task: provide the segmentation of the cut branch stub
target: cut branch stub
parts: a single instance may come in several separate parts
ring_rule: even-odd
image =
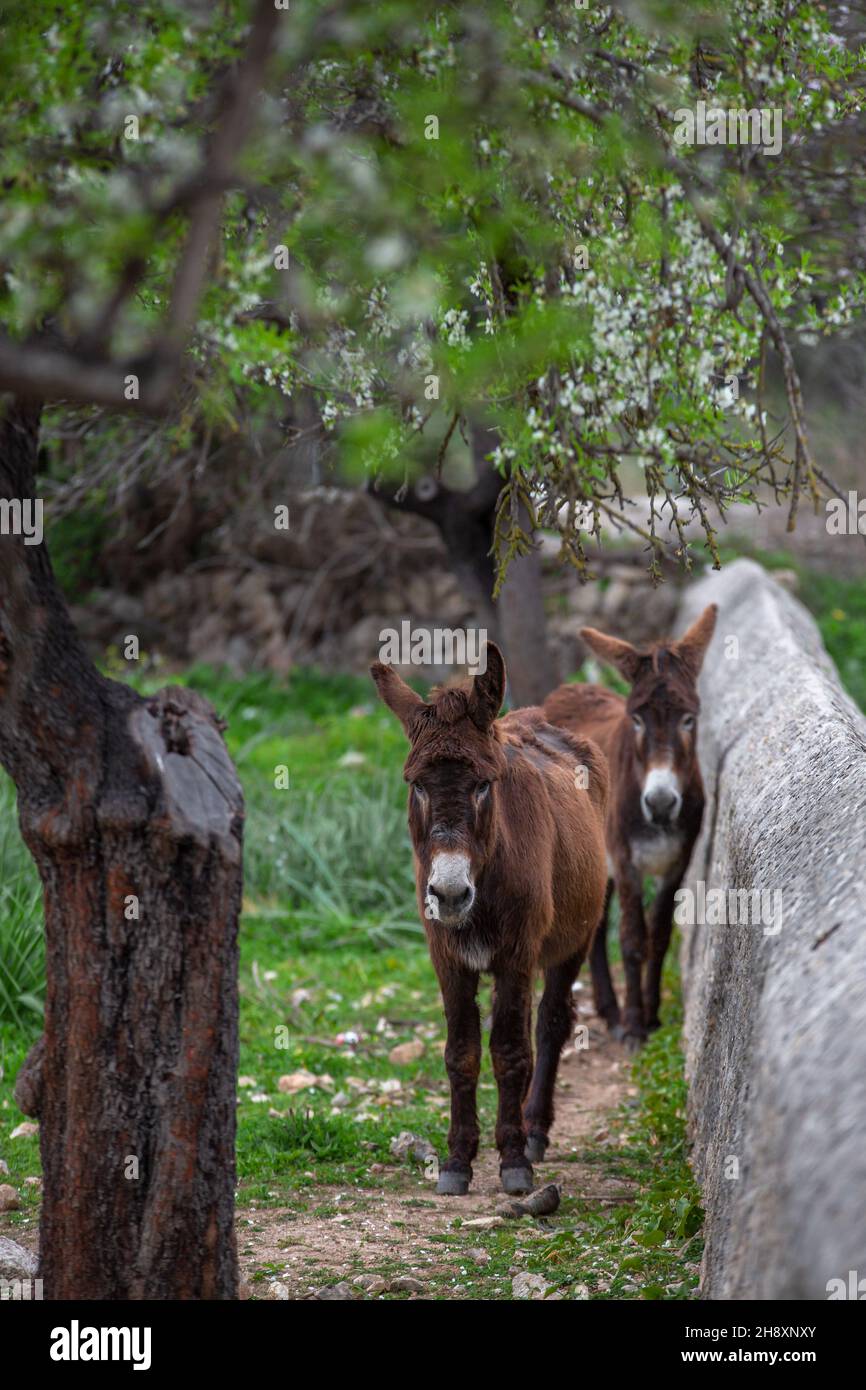
[[[189,839],[206,854],[216,845],[227,863],[240,863],[241,846],[237,827],[243,814],[242,793],[212,710],[198,693],[179,687],[169,687],[132,711],[130,717],[130,733],[140,752],[147,777],[161,782],[161,805],[151,826],[152,834],[158,825],[169,841],[181,843]]]

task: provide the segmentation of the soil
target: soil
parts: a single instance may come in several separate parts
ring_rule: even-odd
[[[365,1290],[352,1282],[367,1274],[388,1281],[409,1276],[437,1297],[467,1298],[463,1273],[484,1229],[465,1224],[479,1218],[492,1218],[507,1200],[499,1184],[498,1158],[490,1135],[483,1135],[469,1194],[463,1197],[439,1197],[417,1166],[396,1164],[372,1175],[370,1187],[317,1186],[306,1210],[282,1207],[239,1211],[237,1230],[244,1296],[298,1299],[314,1298],[338,1284],[350,1285],[352,1296],[365,1297]],[[536,1187],[555,1181],[564,1196],[602,1204],[619,1202],[629,1197],[629,1183],[606,1176],[601,1166],[579,1161],[580,1153],[609,1141],[608,1124],[624,1099],[637,1093],[630,1079],[630,1059],[603,1027],[592,1024],[589,1030],[589,1047],[564,1053],[557,1084],[556,1118],[545,1162],[535,1168]],[[458,1231],[461,1239],[449,1242],[445,1238]]]

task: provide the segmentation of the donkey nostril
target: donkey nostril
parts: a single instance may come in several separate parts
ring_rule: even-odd
[[[677,796],[673,791],[667,788],[660,787],[652,790],[646,798],[647,805],[655,815],[668,815],[677,802]]]
[[[451,913],[462,911],[470,903],[472,896],[471,886],[451,890],[428,883],[427,890],[428,895],[437,901],[440,907]]]

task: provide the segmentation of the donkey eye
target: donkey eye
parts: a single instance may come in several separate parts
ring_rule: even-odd
[[[427,793],[424,787],[420,783],[414,782],[412,786],[413,791],[421,801],[427,800]]]
[[[485,797],[489,791],[490,787],[490,783],[485,781],[478,784],[475,789],[475,797],[480,800]]]
[[[695,716],[688,714],[681,719],[681,728],[685,731],[691,731],[695,726]]]
[[[634,715],[632,718],[632,722],[635,732],[642,733],[644,729],[644,723],[640,716]]]

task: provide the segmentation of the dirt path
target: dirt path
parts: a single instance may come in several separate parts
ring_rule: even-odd
[[[603,1165],[586,1163],[578,1157],[588,1149],[597,1152],[617,1143],[608,1128],[614,1112],[637,1091],[630,1080],[630,1059],[592,1015],[588,1019],[586,995],[581,995],[581,1021],[589,1025],[588,1048],[564,1053],[557,1085],[557,1117],[546,1162],[536,1167],[536,1187],[555,1181],[561,1188],[564,1209],[548,1220],[497,1221],[497,1208],[506,1200],[498,1181],[498,1157],[485,1130],[469,1196],[461,1198],[438,1197],[419,1167],[400,1163],[372,1165],[369,1182],[362,1186],[312,1185],[301,1190],[291,1207],[240,1207],[236,1219],[243,1297],[256,1299],[367,1298],[386,1293],[402,1297],[470,1300],[513,1297],[513,1282],[536,1240],[550,1241],[563,1226],[563,1210],[573,1215],[579,1205],[606,1208],[629,1197],[630,1183],[608,1176]],[[0,1231],[35,1252],[38,1244],[37,1221],[13,1227],[8,1218],[0,1218]],[[500,1240],[502,1227],[513,1240]]]
[[[372,1173],[369,1187],[317,1187],[304,1207],[239,1211],[237,1232],[242,1272],[248,1284],[246,1296],[296,1300],[315,1297],[341,1283],[343,1289],[326,1297],[369,1297],[387,1291],[423,1297],[472,1298],[497,1296],[489,1280],[509,1278],[519,1270],[519,1263],[494,1275],[495,1259],[484,1245],[492,1228],[466,1224],[493,1216],[505,1198],[498,1181],[498,1156],[484,1133],[470,1194],[462,1198],[435,1197],[432,1184],[418,1169],[396,1163]],[[601,1167],[578,1161],[575,1156],[587,1148],[613,1143],[607,1128],[613,1113],[627,1097],[635,1094],[625,1051],[591,1018],[588,1049],[564,1053],[557,1088],[557,1117],[546,1162],[536,1167],[536,1186],[556,1181],[564,1196],[602,1205],[620,1201],[630,1192],[627,1182],[606,1177]],[[507,1223],[512,1229],[535,1236],[556,1229],[556,1217],[549,1223]],[[417,1288],[396,1284],[400,1279],[416,1281]]]

